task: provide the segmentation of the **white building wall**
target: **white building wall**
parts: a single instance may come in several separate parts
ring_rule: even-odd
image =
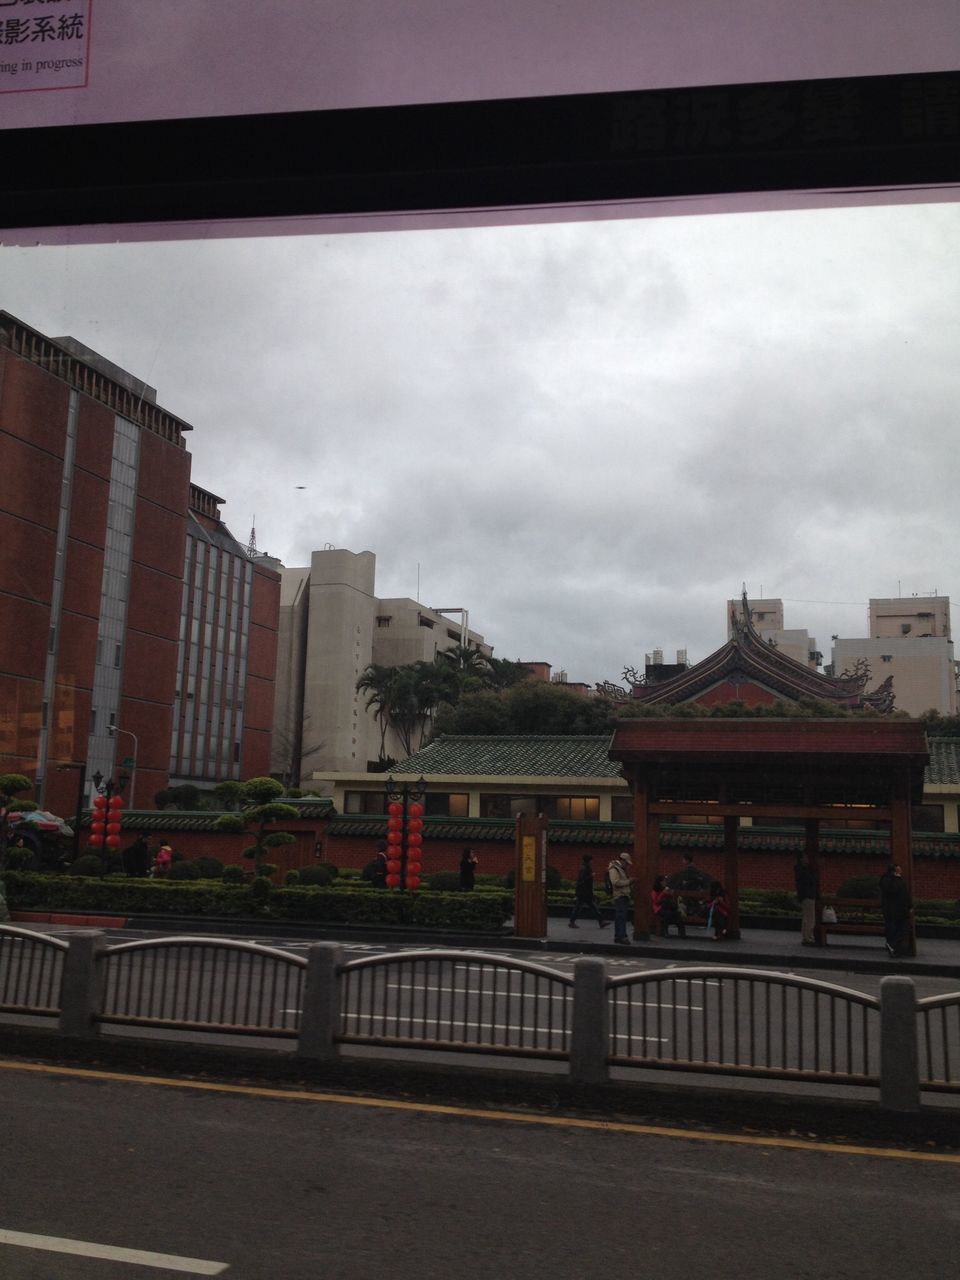
[[[945,638],[914,638],[898,634],[890,637],[863,639],[840,639],[833,644],[832,659],[835,674],[852,671],[857,659],[865,659],[872,669],[865,689],[870,692],[892,674],[896,709],[917,716],[930,709],[936,710],[945,715],[957,714],[957,695],[953,643]]]
[[[907,637],[918,639],[930,637],[951,640],[949,596],[912,596],[893,598],[878,598],[869,600],[869,633],[872,638],[898,638]]]

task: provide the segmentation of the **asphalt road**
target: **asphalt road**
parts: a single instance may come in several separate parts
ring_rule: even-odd
[[[960,1234],[960,1155],[893,1151],[737,1133],[658,1130],[618,1117],[565,1116],[531,1109],[514,1118],[454,1107],[445,1110],[370,1098],[236,1091],[214,1084],[128,1080],[0,1062],[0,1113],[3,1117],[0,1273],[6,1280],[101,1280],[219,1274],[234,1280],[477,1280],[520,1274],[528,1280],[620,1279],[688,1280],[690,1274],[740,1280],[805,1279],[870,1280],[893,1269],[917,1280],[944,1280],[955,1273]],[[108,1249],[129,1251],[120,1258],[103,1256]]]

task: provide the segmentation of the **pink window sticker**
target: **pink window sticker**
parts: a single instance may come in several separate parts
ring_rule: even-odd
[[[90,21],[93,0],[0,0],[0,93],[85,87],[87,81]]]

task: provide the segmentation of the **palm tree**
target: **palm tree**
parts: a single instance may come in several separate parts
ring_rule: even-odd
[[[380,728],[380,742],[379,759],[381,763],[386,760],[385,738],[390,719],[390,709],[397,680],[398,667],[378,664],[369,664],[361,674],[356,683],[357,692],[367,692],[366,709],[376,708],[375,715]]]

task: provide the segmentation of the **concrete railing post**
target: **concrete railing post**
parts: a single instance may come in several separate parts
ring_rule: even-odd
[[[608,1055],[609,1051],[609,1018],[607,988],[607,967],[604,960],[596,957],[580,957],[574,963],[573,1012],[570,1045],[569,1072],[571,1080],[584,1084],[602,1083],[609,1079]]]
[[[105,934],[98,929],[71,934],[64,960],[60,1004],[59,1032],[63,1035],[81,1038],[91,1038],[99,1035],[100,1027],[97,1017],[101,1008],[103,977],[102,965],[97,963],[97,956],[105,949]]]
[[[338,1056],[339,1048],[336,1037],[339,1028],[340,1008],[339,970],[343,962],[343,949],[338,943],[314,943],[308,950],[300,1028],[297,1049],[298,1056],[318,1060],[330,1059]]]
[[[882,979],[880,986],[880,1100],[882,1108],[898,1111],[914,1111],[919,1109],[920,1103],[916,996],[914,984],[909,977],[891,976]]]

